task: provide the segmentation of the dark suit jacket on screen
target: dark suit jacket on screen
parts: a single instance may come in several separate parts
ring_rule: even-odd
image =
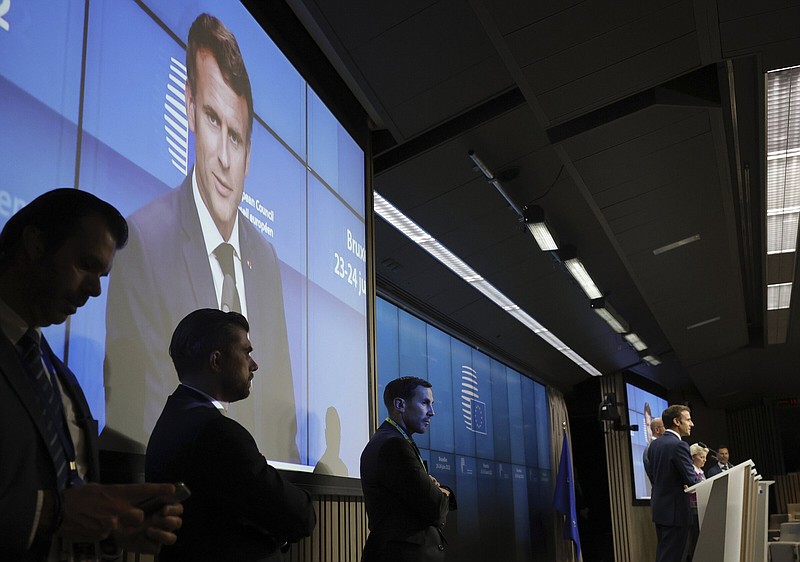
[[[183,524],[176,545],[162,548],[159,560],[163,562],[176,561],[242,562],[282,560],[279,548],[285,541],[293,542],[311,534],[316,518],[309,494],[285,481],[276,469],[268,465],[252,437],[240,424],[224,415],[205,396],[181,384],[169,398],[148,445],[146,459],[146,480],[153,482],[183,481],[193,494],[184,504]]]
[[[695,473],[688,444],[671,432],[667,431],[663,436],[651,442],[649,451],[651,472],[652,492],[651,498],[652,518],[656,525],[673,526],[688,526],[691,520],[690,509],[690,495],[684,492],[684,484],[690,486],[700,482],[700,478]]]
[[[44,441],[44,419],[34,391],[14,346],[6,337],[0,334],[0,559],[24,562],[44,559],[49,548],[49,542],[35,542],[31,550],[26,547],[33,523],[38,490],[56,490],[55,464]],[[43,352],[48,354],[65,391],[71,398],[78,423],[84,434],[89,465],[86,480],[98,481],[97,421],[93,419],[84,395],[75,376],[53,353],[43,339]]]
[[[130,238],[126,248],[117,253],[109,284],[106,352],[107,424],[144,446],[169,394],[178,381],[167,351],[172,333],[181,319],[197,308],[218,308],[218,303],[199,218],[193,198],[191,172],[182,185],[138,210],[129,218]],[[299,462],[296,435],[295,404],[279,266],[275,250],[241,213],[238,226],[250,335],[259,369],[250,399],[231,405],[231,415],[250,429],[267,457],[277,460]]]
[[[413,446],[388,422],[384,422],[369,441],[361,456],[361,479],[370,532],[363,553],[362,562],[424,562],[444,560],[444,540],[441,530],[445,523],[451,500],[433,484],[421,463]]]

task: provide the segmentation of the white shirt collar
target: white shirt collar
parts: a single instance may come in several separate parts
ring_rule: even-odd
[[[216,225],[200,194],[196,178],[196,168],[193,168],[192,175],[193,196],[201,226],[204,241],[208,256],[212,255],[214,251],[221,243],[225,242]],[[239,218],[239,213],[237,210],[231,237],[227,242],[231,244],[235,251],[235,255],[241,259],[238,224]]]
[[[185,383],[179,383],[182,385],[200,394],[206,398],[219,410],[226,414],[227,414],[228,403],[220,401],[212,397],[201,390],[194,387]]]
[[[667,433],[671,433],[673,434],[680,439],[682,439],[679,433],[671,429],[666,429],[665,431],[665,435]]]

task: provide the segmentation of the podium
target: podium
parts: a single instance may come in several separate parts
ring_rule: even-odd
[[[705,481],[688,488],[687,493],[697,493],[699,535],[692,560],[707,562],[767,562],[768,530],[768,489],[773,481],[763,481],[756,471],[752,460],[748,460]]]

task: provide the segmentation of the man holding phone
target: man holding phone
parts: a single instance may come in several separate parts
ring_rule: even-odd
[[[9,219],[0,236],[0,555],[4,560],[27,561],[72,560],[76,552],[93,557],[118,547],[156,554],[162,545],[176,541],[175,530],[180,527],[182,507],[175,503],[173,484],[99,485],[97,426],[77,378],[49,346],[40,328],[63,323],[89,300],[101,294],[101,278],[109,273],[116,250],[126,245],[127,223],[114,207],[87,192],[65,187],[42,194]],[[150,496],[158,499],[159,509],[145,515],[138,504]]]
[[[227,404],[249,397],[253,376],[258,366],[250,354],[253,350],[248,335],[249,325],[243,314],[215,309],[198,309],[187,316],[177,325],[168,348],[180,383],[167,402],[148,443],[145,468],[147,480],[151,482],[183,481],[193,492],[185,504],[184,522],[178,543],[162,550],[160,562],[191,560],[195,562],[228,560],[240,562],[282,561],[281,547],[310,535],[315,525],[316,517],[309,494],[283,479],[276,469],[268,465],[250,433],[236,421],[226,416]]]

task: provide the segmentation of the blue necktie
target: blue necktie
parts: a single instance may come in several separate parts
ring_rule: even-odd
[[[58,490],[66,489],[69,474],[67,457],[61,440],[60,431],[63,432],[64,416],[60,395],[57,395],[43,362],[40,345],[40,334],[35,330],[30,328],[19,341],[20,355],[23,365],[29,376],[29,380],[35,391],[44,422],[47,447],[55,466]],[[60,428],[54,424],[61,424]]]

